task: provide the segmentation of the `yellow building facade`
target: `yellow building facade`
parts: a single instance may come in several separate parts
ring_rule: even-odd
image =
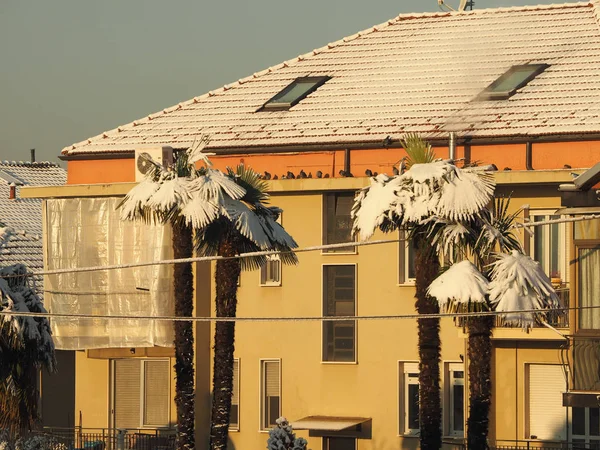
[[[402,317],[415,315],[413,274],[410,262],[411,250],[398,232],[387,234],[377,232],[373,239],[398,241],[338,250],[298,253],[299,265],[282,267],[276,259],[260,270],[243,272],[238,286],[238,318],[268,318],[272,320],[238,322],[236,326],[236,374],[230,434],[231,448],[263,448],[274,420],[283,414],[296,426],[298,436],[306,437],[312,450],[418,448],[418,360],[416,319]],[[489,442],[500,444],[526,440],[537,444],[568,440],[568,409],[562,407],[562,393],[566,391],[566,379],[548,404],[540,405],[540,391],[549,381],[555,389],[562,381],[564,339],[559,333],[569,334],[568,319],[560,318],[553,325],[558,329],[536,328],[527,333],[519,329],[499,327],[494,330],[493,389]],[[139,433],[172,430],[176,420],[174,400],[174,374],[171,368],[155,376],[168,382],[168,401],[149,398],[146,370],[154,363],[172,368],[172,349],[156,347],[148,348],[92,349],[76,352],[76,425],[91,429],[127,428]],[[367,178],[338,178],[270,181],[271,203],[284,209],[280,222],[302,247],[348,241],[349,209],[356,191],[369,183]],[[459,448],[464,439],[468,412],[468,368],[466,332],[450,318],[441,319],[442,359],[440,363],[445,448]],[[557,187],[571,178],[569,171],[517,171],[496,173],[497,195],[512,195],[511,208],[526,207],[522,215],[534,220],[551,216],[561,206]],[[210,413],[212,327],[205,322],[196,323],[197,448],[207,448]],[[563,290],[572,277],[569,271],[570,224],[560,224],[557,236],[537,229],[534,239],[522,234],[523,245],[541,258],[555,258],[542,263],[561,267]],[[48,203],[57,198],[108,198],[125,194],[134,184],[132,183],[30,189],[26,195],[45,197]],[[209,263],[195,263],[196,317],[214,316],[214,274]],[[338,322],[305,319],[336,315],[380,316],[376,319]],[[139,364],[134,373],[141,383],[119,385],[119,367],[126,367],[128,373]],[[564,417],[560,423],[555,415],[540,420],[537,413],[558,406]],[[170,419],[160,426],[145,419],[152,414]],[[133,393],[124,399],[122,394],[133,388]],[[168,408],[159,413],[151,408]],[[137,407],[140,416],[131,417]]]

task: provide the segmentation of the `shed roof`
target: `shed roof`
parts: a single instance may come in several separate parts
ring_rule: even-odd
[[[175,148],[188,148],[202,133],[211,136],[211,150],[245,149],[249,151],[268,148],[283,150],[290,146],[367,144],[381,142],[388,136],[398,137],[407,132],[416,132],[429,139],[443,138],[449,131],[475,138],[494,138],[596,133],[600,132],[600,51],[599,0],[589,2],[488,9],[458,12],[406,14],[210,92],[63,149],[63,154],[128,152],[145,145],[169,145]],[[475,100],[478,94],[514,64],[549,64],[547,69],[508,99],[487,101]],[[308,76],[330,76],[329,81],[287,111],[258,111],[263,104],[297,78]]]

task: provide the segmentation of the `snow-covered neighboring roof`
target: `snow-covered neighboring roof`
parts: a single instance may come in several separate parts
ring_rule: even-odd
[[[459,12],[406,14],[210,92],[63,149],[64,154],[127,152],[146,145],[170,145],[176,148],[187,148],[203,135],[211,135],[210,150],[275,147],[284,151],[286,146],[366,144],[382,142],[388,135],[395,139],[408,132],[415,132],[427,139],[443,138],[450,131],[478,138],[600,132],[600,0],[588,2],[487,9]],[[507,100],[473,101],[479,93],[514,64],[549,64],[548,68]],[[288,111],[256,111],[267,101],[299,76],[328,76],[332,78]]]
[[[7,239],[0,239],[0,268],[15,264],[23,264],[31,271],[43,270],[42,231],[42,214],[41,199],[20,198],[19,193],[20,187],[16,186],[16,199],[10,199],[10,182],[0,176],[0,224],[11,229]],[[34,186],[61,185],[66,183],[66,171],[54,163],[48,162],[18,162],[0,161],[0,174],[9,175],[5,178],[16,179],[24,186]],[[42,281],[40,277],[36,282],[40,291],[42,290]]]

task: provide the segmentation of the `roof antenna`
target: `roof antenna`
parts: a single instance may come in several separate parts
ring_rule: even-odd
[[[449,5],[445,3],[445,0],[438,0],[438,6],[439,6],[441,10],[452,11],[458,11],[473,10],[474,4],[474,0],[460,0],[460,5],[459,3],[458,9],[455,9]]]

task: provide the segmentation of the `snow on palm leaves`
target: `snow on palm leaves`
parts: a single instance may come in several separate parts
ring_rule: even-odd
[[[521,326],[526,329],[532,327],[535,322],[544,320],[546,310],[561,308],[562,304],[551,284],[550,280],[538,263],[529,257],[514,251],[509,254],[499,254],[496,261],[492,265],[492,280],[490,284],[490,301],[497,311],[508,311],[503,317],[505,322],[510,325]],[[517,312],[536,309],[541,312]]]
[[[182,220],[197,231],[196,241],[199,252],[203,255],[214,255],[218,252],[214,245],[215,239],[210,239],[223,230],[218,220],[227,220],[245,239],[245,251],[274,250],[288,251],[297,247],[296,243],[277,221],[281,210],[275,207],[268,207],[264,205],[270,197],[265,193],[266,186],[253,171],[242,165],[238,166],[235,171],[229,169],[227,174],[211,168],[207,155],[193,147],[184,155],[180,155],[174,168],[165,168],[151,160],[152,168],[148,177],[131,190],[120,204],[122,220],[142,219],[151,222],[155,220],[165,223],[171,220]],[[265,262],[265,256],[242,261],[243,266],[256,267]],[[282,261],[294,264],[297,260],[293,253],[281,254]],[[195,161],[200,161],[206,165],[196,170]]]
[[[7,314],[0,317],[0,325],[1,333],[0,340],[5,339],[14,343],[8,347],[26,349],[36,366],[44,365],[50,371],[54,371],[55,365],[54,345],[51,335],[49,320],[44,317],[36,317],[14,316]],[[47,312],[35,290],[30,287],[27,278],[27,269],[22,263],[0,269],[0,310],[5,313],[16,312],[29,313],[27,312],[42,313]]]
[[[441,311],[470,311],[480,309],[473,304],[485,305],[489,289],[489,284],[487,279],[481,274],[473,263],[465,260],[455,264],[433,281],[428,289],[428,294],[433,297],[438,301]]]
[[[487,206],[492,199],[495,185],[492,176],[482,171],[470,169],[460,169],[448,161],[435,161],[421,164],[413,164],[408,172],[392,177],[382,174],[371,179],[371,186],[364,189],[357,195],[353,209],[354,226],[353,230],[364,240],[371,237],[376,228],[380,228],[384,231],[389,231],[397,226],[423,225],[431,220],[445,222],[472,220]]]
[[[550,280],[536,261],[515,250],[508,254],[495,254],[496,261],[491,264],[491,282],[487,280],[470,261],[462,261],[453,265],[431,283],[427,292],[437,300],[442,311],[474,311],[485,309],[488,299],[494,310],[507,313],[500,315],[506,325],[520,326],[526,329],[531,328],[536,322],[543,322],[547,311],[561,308],[562,304],[551,284]],[[529,310],[539,310],[535,312]]]

